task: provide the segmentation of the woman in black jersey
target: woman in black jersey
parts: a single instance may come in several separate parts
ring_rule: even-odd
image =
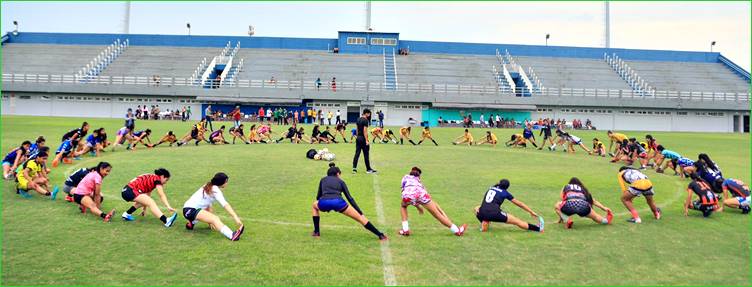
[[[500,222],[515,225],[524,230],[540,232],[544,232],[544,222],[543,218],[530,209],[527,205],[513,197],[507,190],[511,183],[506,179],[502,179],[498,184],[493,186],[488,189],[480,206],[475,207],[476,218],[481,222],[481,232],[487,231],[490,222]],[[538,219],[538,225],[528,223],[514,216],[503,211],[501,207],[505,200],[508,200],[527,212],[533,217]]]
[[[348,143],[347,140],[345,133],[347,125],[347,122],[343,121],[341,121],[336,125],[335,130],[337,134],[341,135],[344,142],[344,143]]]
[[[318,192],[312,208],[312,217],[314,226],[314,230],[311,236],[319,237],[320,233],[319,224],[321,211],[325,212],[334,211],[341,213],[357,221],[374,234],[381,240],[387,240],[386,235],[381,232],[365,217],[355,201],[352,197],[345,183],[341,178],[341,172],[339,168],[334,165],[334,163],[330,163],[329,168],[327,172],[327,176],[322,178],[319,183]],[[346,202],[342,197],[343,193],[348,202]]]
[[[688,186],[687,191],[688,195],[684,205],[684,215],[688,217],[688,210],[691,209],[701,211],[704,217],[709,217],[718,208],[718,199],[711,186],[696,173],[690,174],[691,181]],[[694,194],[698,196],[698,200],[692,202],[692,195]]]
[[[555,206],[555,212],[559,215],[560,219],[558,223],[566,222],[565,228],[569,229],[573,227],[573,222],[571,216],[576,214],[581,217],[587,217],[600,224],[610,224],[613,218],[613,214],[611,210],[596,200],[594,200],[588,190],[578,178],[574,177],[564,187],[561,192],[562,201],[557,202]],[[594,211],[591,206],[595,206],[608,213],[605,218]]]
[[[324,131],[319,134],[319,139],[318,137],[319,142],[328,143],[326,144],[333,143],[339,143],[336,141],[336,137],[332,134],[331,134],[329,126],[327,126]]]
[[[311,141],[309,141],[313,144],[314,143],[319,143],[320,139],[319,138],[321,134],[319,125],[314,125],[312,131],[311,137]]]

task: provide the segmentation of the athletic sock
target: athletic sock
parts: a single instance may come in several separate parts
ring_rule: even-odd
[[[414,145],[416,145],[416,144],[413,140],[409,140],[410,143]]]
[[[160,220],[164,223],[168,222],[167,221],[167,217],[164,215],[163,214],[160,218]]]
[[[400,143],[401,145],[405,142],[404,141],[403,139],[400,139]]]
[[[370,231],[377,236],[380,237],[384,234],[382,233],[369,221],[364,226],[366,229]]]
[[[452,233],[456,233],[459,232],[459,228],[454,224],[452,224],[450,228],[450,229]]]
[[[320,232],[319,225],[320,220],[320,216],[312,216],[312,218],[314,226],[314,233],[318,233]]]
[[[432,139],[432,141],[437,147],[438,145],[435,140]]]
[[[423,141],[424,140],[420,140],[418,143],[419,146]]]
[[[402,221],[402,230],[406,230],[405,231],[409,230],[409,226],[408,221]]]
[[[106,213],[102,212],[100,215],[101,218],[104,218],[108,215]]]
[[[605,218],[604,217],[601,221],[601,224],[608,224],[608,220]]]
[[[540,231],[540,227],[536,225],[532,224],[528,224],[528,230],[533,231],[539,232]]]
[[[220,233],[221,233],[226,237],[229,239],[232,239],[233,233],[233,232],[229,227],[225,226],[224,226],[220,229]]]
[[[538,147],[536,143],[534,142],[530,142],[534,145],[533,146],[537,148]]]
[[[137,210],[138,209],[134,206],[131,206],[126,212],[127,214],[131,214]]]

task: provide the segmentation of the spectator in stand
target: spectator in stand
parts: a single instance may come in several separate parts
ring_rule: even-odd
[[[332,125],[332,122],[333,114],[331,110],[329,111],[328,111],[327,115],[328,125]]]
[[[331,88],[333,92],[336,92],[336,77],[333,77],[331,81]]]
[[[319,90],[320,90],[320,88],[322,84],[320,77],[318,77],[315,82],[316,89]]]
[[[341,122],[341,114],[340,110],[337,110],[336,113],[336,120],[335,124],[340,124]]]
[[[378,111],[379,127],[383,128],[384,126],[383,121],[384,123],[384,113],[380,110]]]
[[[271,78],[269,82],[271,84],[276,84],[277,82],[277,81],[274,76],[271,76]]]
[[[213,131],[212,120],[212,112],[211,105],[207,105],[207,107],[204,112],[205,112],[204,117],[208,126],[209,126],[210,130]]]

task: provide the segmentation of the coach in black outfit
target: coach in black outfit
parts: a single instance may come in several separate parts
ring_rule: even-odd
[[[356,149],[353,160],[353,173],[357,173],[357,166],[359,159],[361,151],[363,152],[367,173],[376,173],[376,170],[373,170],[370,165],[369,150],[370,150],[369,141],[367,138],[368,132],[367,130],[370,122],[371,112],[369,109],[364,109],[361,116],[357,121],[356,136]]]

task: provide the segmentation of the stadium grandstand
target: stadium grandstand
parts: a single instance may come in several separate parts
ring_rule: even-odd
[[[599,129],[670,131],[749,132],[750,74],[719,53],[576,47],[415,41],[399,39],[399,33],[340,31],[336,39],[259,37],[49,33],[8,33],[2,37],[2,114],[22,115],[98,117],[122,117],[126,109],[141,105],[159,105],[162,110],[176,110],[189,105],[196,120],[207,104],[225,111],[238,104],[248,117],[261,107],[312,107],[326,112],[339,110],[352,122],[364,108],[384,111],[386,125],[424,124],[435,126],[439,118],[450,122],[462,120],[462,114],[496,114],[519,121],[542,118],[589,119]]]

